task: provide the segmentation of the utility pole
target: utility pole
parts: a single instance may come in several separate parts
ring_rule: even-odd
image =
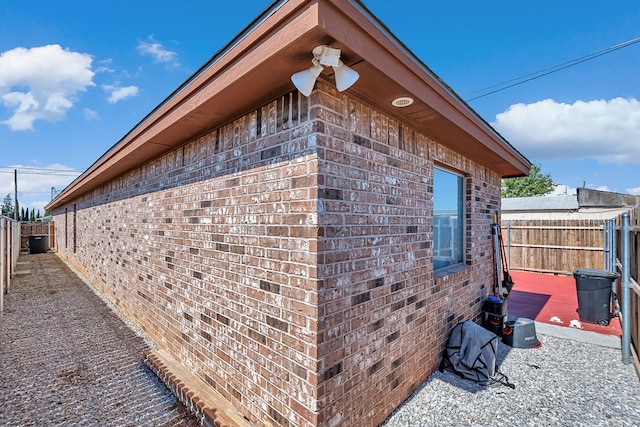
[[[14,219],[19,220],[19,205],[18,200],[17,179],[17,169],[14,169],[14,196],[15,204]]]

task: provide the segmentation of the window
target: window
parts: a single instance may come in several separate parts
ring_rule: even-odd
[[[77,245],[76,247],[77,241],[77,206],[74,202],[73,207],[73,252],[75,255],[77,247]]]
[[[65,249],[68,248],[68,209],[69,208],[65,207],[65,214],[64,218],[65,228]]]
[[[463,184],[463,176],[438,168],[434,168],[433,202],[434,206],[434,225],[433,234],[434,238],[433,253],[434,270],[442,269],[463,262],[464,199]]]

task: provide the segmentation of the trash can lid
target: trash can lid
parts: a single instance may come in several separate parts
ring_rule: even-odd
[[[594,269],[586,268],[579,268],[574,270],[573,277],[597,277],[611,279],[619,278],[620,274],[616,272],[612,272],[607,270]]]

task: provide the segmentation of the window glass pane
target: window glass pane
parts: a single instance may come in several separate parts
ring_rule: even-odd
[[[435,167],[434,172],[433,202],[434,206],[434,246],[433,250],[434,270],[463,262],[463,230],[464,226],[463,197],[463,177]]]

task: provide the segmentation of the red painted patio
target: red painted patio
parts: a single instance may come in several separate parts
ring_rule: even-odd
[[[559,326],[570,327],[610,335],[621,336],[621,325],[618,317],[613,317],[607,327],[596,324],[580,321],[577,311],[578,306],[575,280],[573,276],[566,276],[517,271],[510,271],[515,284],[508,298],[507,309],[509,317],[519,317],[533,319],[538,322]]]

